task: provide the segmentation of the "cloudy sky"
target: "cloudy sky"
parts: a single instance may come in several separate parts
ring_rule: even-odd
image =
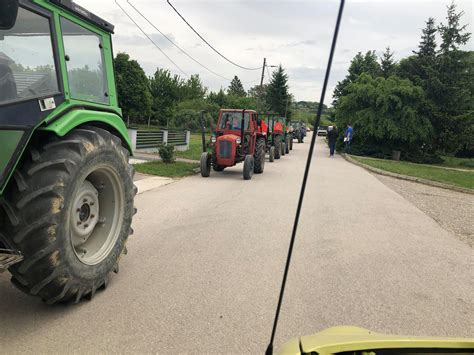
[[[191,0],[171,0],[173,4],[192,25],[214,46],[233,61],[248,67],[260,67],[265,56],[270,65],[283,65],[290,77],[290,90],[298,100],[320,101],[322,83],[338,7],[338,0],[289,1]],[[438,23],[445,22],[446,6],[450,0],[431,0],[365,1],[347,0],[326,103],[331,100],[332,91],[336,83],[344,77],[351,59],[358,51],[376,50],[379,55],[388,45],[395,53],[396,60],[408,55],[416,48],[424,23],[429,16],[434,17]],[[235,74],[242,80],[246,89],[258,83],[262,72],[242,70],[225,61],[213,52],[191,31],[164,0],[128,0],[135,6],[159,29],[199,61],[223,76],[231,79]],[[148,75],[152,75],[157,67],[170,69],[174,73],[184,76],[140,31],[123,13],[113,0],[100,1],[94,0],[75,0],[81,5],[116,25],[113,50],[126,52],[139,61]],[[180,68],[188,74],[199,73],[205,85],[212,90],[228,87],[229,82],[207,71],[185,56],[156,31],[127,4],[127,0],[117,0],[126,10]],[[470,23],[468,31],[472,32],[473,6],[471,0],[455,0],[459,10],[464,10],[464,23]],[[474,50],[472,39],[466,49]],[[265,82],[269,78],[265,72]]]

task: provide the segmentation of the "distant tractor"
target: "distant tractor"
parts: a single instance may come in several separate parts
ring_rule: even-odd
[[[0,272],[7,270],[11,273],[13,284],[26,293],[40,298],[50,304],[69,301],[78,302],[83,298],[92,298],[97,290],[107,286],[111,272],[118,272],[118,265],[121,255],[125,254],[127,238],[132,234],[131,224],[134,213],[134,197],[137,191],[133,183],[134,168],[128,163],[132,150],[118,101],[113,64],[112,41],[113,25],[69,0],[0,0]]]
[[[276,159],[280,159],[280,157],[285,155],[289,153],[291,147],[292,149],[292,143],[290,137],[289,129],[286,124],[286,117],[280,117],[275,114],[268,113],[266,114],[260,114],[259,116],[266,126],[267,130],[267,151],[269,155],[269,161],[272,162]]]
[[[304,142],[304,138],[306,135],[306,128],[302,121],[290,121],[289,125],[290,124],[292,128],[292,139],[297,139],[298,143],[302,143]]]
[[[209,177],[211,169],[218,172],[242,162],[244,163],[243,172],[243,179],[250,180],[255,172],[257,174],[263,173],[265,161],[265,150],[266,142],[265,133],[258,121],[256,112],[252,110],[232,109],[223,109],[219,111],[219,116],[215,131],[212,135],[210,141],[210,151],[208,152],[204,144],[200,162],[201,174],[204,177]],[[203,127],[203,141],[205,144],[204,131]]]

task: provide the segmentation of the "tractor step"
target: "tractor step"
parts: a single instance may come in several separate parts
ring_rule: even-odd
[[[6,249],[0,249],[0,273],[5,271],[11,266],[22,261],[23,257],[19,251]]]

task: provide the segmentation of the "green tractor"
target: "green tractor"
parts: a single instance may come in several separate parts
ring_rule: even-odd
[[[131,146],[118,103],[114,74],[111,36],[114,29],[112,25],[69,0],[1,0],[0,9],[0,271],[9,270],[13,284],[26,293],[37,296],[50,304],[69,301],[79,302],[83,297],[92,298],[97,290],[106,287],[111,272],[118,272],[118,260],[126,251],[126,242],[132,231],[131,226],[134,213],[134,197],[137,191],[133,183],[134,168],[129,164]]]
[[[286,123],[286,117],[280,117],[276,114],[270,113],[258,114],[259,120],[261,122],[262,128],[267,132],[267,151],[269,155],[269,161],[272,162],[276,159],[280,159],[283,155],[289,154],[289,152],[292,148],[292,141],[290,137]]]

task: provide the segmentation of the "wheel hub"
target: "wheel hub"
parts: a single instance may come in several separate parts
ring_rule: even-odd
[[[72,217],[71,225],[73,241],[73,245],[77,246],[86,242],[91,235],[99,220],[99,210],[100,212],[98,193],[97,189],[89,181],[85,180],[81,186],[76,196],[74,203],[74,211],[71,217]]]

